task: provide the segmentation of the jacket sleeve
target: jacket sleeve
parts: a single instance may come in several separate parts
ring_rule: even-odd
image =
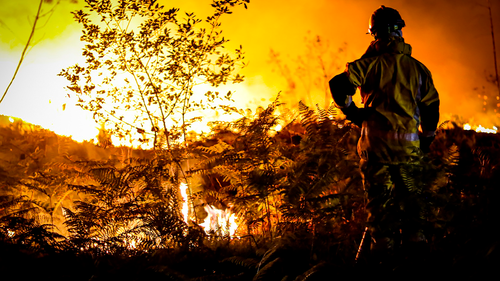
[[[368,75],[376,68],[378,57],[371,57],[369,58],[363,58],[352,62],[347,64],[347,68],[346,72],[348,73],[347,77],[349,78],[350,83],[356,86],[356,87],[360,87],[365,84]]]
[[[363,85],[365,82],[367,74],[371,71],[377,59],[376,57],[372,57],[368,58],[364,58],[356,60],[347,64],[346,71],[336,76],[330,80],[329,84],[333,99],[337,107],[341,108],[345,106],[349,106],[352,100],[351,96],[355,94],[357,88]]]
[[[429,137],[434,136],[436,131],[439,120],[439,106],[440,104],[439,95],[434,85],[430,72],[427,70],[421,75],[420,98],[418,105],[420,111],[421,121],[422,137]]]
[[[352,95],[356,94],[357,85],[353,84],[349,78],[348,72],[344,72],[337,75],[330,80],[329,84],[332,96],[336,107],[340,109],[346,117],[346,119],[350,121],[359,126],[361,126],[365,118],[365,110],[362,108],[358,108],[352,100]]]
[[[346,108],[350,106],[352,102],[352,95],[354,95],[356,91],[357,87],[350,82],[347,72],[344,72],[337,75],[330,80],[329,83],[330,90],[336,107],[341,108]]]

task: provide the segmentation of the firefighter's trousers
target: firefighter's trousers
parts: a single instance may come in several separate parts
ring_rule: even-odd
[[[386,164],[361,160],[360,165],[367,200],[366,209],[368,214],[367,223],[368,229],[372,239],[372,243],[371,248],[393,248],[395,239],[398,242],[403,241],[420,242],[426,240],[423,232],[425,219],[424,214],[424,200],[422,200],[422,166],[411,164]]]

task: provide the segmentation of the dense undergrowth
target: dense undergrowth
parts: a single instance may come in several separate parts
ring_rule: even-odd
[[[103,147],[89,143],[79,143],[18,121],[13,123],[3,120],[0,129],[0,266],[3,276],[12,276],[19,280],[46,278],[57,280],[329,280],[333,278],[360,276],[373,270],[356,264],[355,258],[365,226],[364,197],[355,148],[360,129],[337,118],[334,110],[312,110],[301,103],[297,116],[284,120],[287,115],[279,104],[274,103],[251,118],[246,117],[234,122],[214,124],[212,136],[166,154],[120,147]],[[499,215],[500,149],[498,135],[466,131],[450,122],[442,125],[425,161],[425,178],[422,183],[426,196],[428,252],[419,263],[402,259],[393,270],[394,274],[411,270],[461,276],[478,276],[492,270],[498,263],[498,238],[496,227]],[[200,225],[207,215],[203,208],[207,204],[236,214],[239,226],[236,237],[229,237],[223,230],[206,234]],[[179,186],[183,181],[190,185],[191,221],[183,222]],[[275,131],[277,124],[282,124],[282,130]]]

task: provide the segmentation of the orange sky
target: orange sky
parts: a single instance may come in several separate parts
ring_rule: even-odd
[[[480,114],[483,106],[477,95],[496,96],[497,88],[485,78],[494,74],[491,33],[487,6],[488,0],[432,0],[428,1],[402,0],[383,1],[365,0],[251,0],[247,10],[240,7],[222,21],[224,33],[231,41],[230,48],[243,44],[250,65],[241,72],[247,77],[245,84],[234,86],[236,101],[242,106],[264,105],[281,91],[285,102],[289,102],[291,108],[299,98],[311,102],[323,102],[323,93],[312,91],[312,99],[300,96],[309,89],[298,87],[296,93],[288,92],[286,80],[280,75],[277,65],[270,63],[270,49],[276,50],[283,62],[295,72],[297,57],[307,55],[304,38],[318,36],[329,43],[330,49],[322,58],[330,64],[342,68],[346,62],[358,58],[365,50],[372,38],[365,34],[370,14],[382,4],[399,10],[407,25],[403,30],[404,39],[413,46],[413,56],[425,64],[431,71],[442,100],[442,111],[445,115],[455,114],[492,126],[494,118]],[[69,134],[93,134],[80,129],[84,127],[94,127],[91,115],[71,106],[72,100],[65,97],[67,93],[63,88],[67,82],[56,75],[60,70],[81,60],[80,29],[69,13],[83,3],[75,4],[70,0],[61,0],[51,17],[38,29],[35,38],[36,43],[27,55],[17,78],[0,107],[0,114],[15,116],[57,130],[74,128]],[[39,0],[0,0],[0,87],[2,94],[13,73],[24,43],[27,39]],[[201,17],[208,15],[211,0],[163,0],[167,8],[174,6],[186,11],[193,11]],[[490,0],[492,7],[498,55],[500,57],[500,0]],[[305,60],[311,69],[315,69],[315,61],[309,57]],[[334,59],[331,55],[337,55],[337,50],[345,44],[344,52]],[[45,5],[46,12],[57,1]],[[67,104],[67,110],[62,111],[62,104]],[[339,70],[331,69],[332,76]]]

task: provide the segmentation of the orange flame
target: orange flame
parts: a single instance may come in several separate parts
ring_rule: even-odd
[[[203,224],[199,224],[204,228],[204,231],[208,234],[212,232],[219,233],[233,237],[235,237],[236,231],[238,227],[236,221],[237,217],[227,209],[228,210],[220,210],[215,207],[210,205],[206,205],[205,210],[207,211],[208,215]]]
[[[188,185],[185,183],[181,183],[180,185],[180,189],[181,195],[183,199],[182,209],[181,212],[183,216],[185,222],[188,223],[189,219],[189,212],[188,197],[187,193]]]
[[[469,123],[466,123],[463,128],[465,129],[463,130],[474,130],[477,132],[487,133],[491,133],[495,134],[498,132],[498,128],[495,126],[494,126],[491,128],[486,128],[481,125],[475,126],[474,125],[474,129]]]
[[[206,234],[217,233],[217,234],[228,235],[231,237],[238,237],[235,236],[238,226],[236,222],[237,218],[235,214],[228,209],[222,210],[210,205],[206,205],[205,209],[208,214],[203,223],[199,224],[204,230]],[[180,183],[180,190],[183,200],[182,208],[181,212],[186,223],[191,223],[189,219],[190,208],[188,203],[189,201],[187,189],[188,189],[188,185],[185,183]]]

